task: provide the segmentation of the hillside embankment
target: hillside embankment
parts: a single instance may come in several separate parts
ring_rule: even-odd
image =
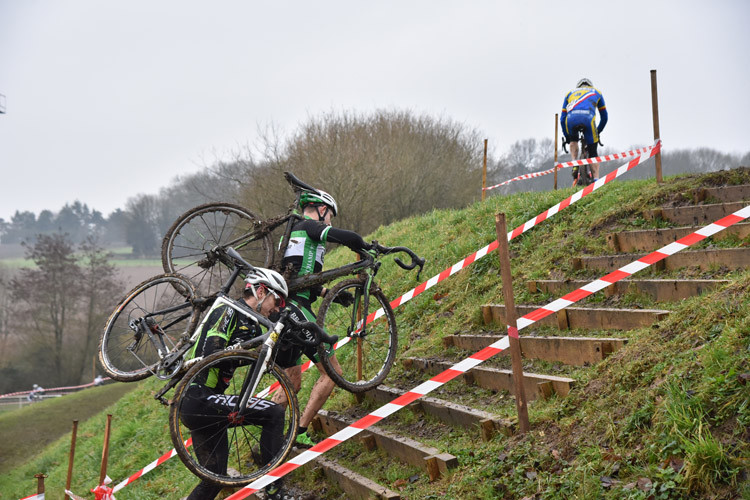
[[[378,444],[380,438],[350,440],[324,455],[397,496],[413,499],[440,498],[634,498],[747,498],[750,494],[747,477],[750,460],[750,267],[741,260],[750,246],[750,235],[741,231],[726,238],[709,238],[690,247],[693,258],[685,264],[652,266],[634,275],[627,287],[609,292],[603,290],[576,304],[583,312],[556,315],[554,323],[537,325],[521,333],[530,338],[586,338],[618,346],[604,349],[597,360],[576,363],[529,355],[524,360],[524,373],[557,377],[552,385],[535,385],[529,402],[530,432],[523,434],[518,431],[514,398],[506,388],[483,386],[481,373],[451,381],[430,395],[433,400],[406,408],[377,424],[377,432],[412,440],[449,458],[437,475]],[[666,210],[707,212],[712,204],[739,203],[707,189],[750,185],[750,168],[740,168],[704,175],[669,178],[660,186],[652,180],[612,182],[512,241],[510,247],[515,303],[538,307],[558,298],[571,282],[590,282],[611,271],[606,262],[627,253],[633,261],[650,250],[618,250],[611,241],[625,242],[633,231],[660,231],[705,225],[672,221]],[[497,256],[490,254],[396,310],[400,342],[399,359],[386,381],[388,395],[407,390],[428,379],[430,366],[454,363],[470,355],[461,337],[503,335],[504,329],[490,309],[503,303]],[[573,194],[571,190],[492,197],[462,210],[436,211],[380,228],[370,237],[388,245],[407,245],[429,260],[423,275],[435,275],[495,239],[494,214],[506,213],[510,230]],[[147,379],[107,410],[114,415],[108,475],[120,481],[170,449],[166,410],[150,396],[161,384]],[[19,498],[32,492],[34,473],[48,473],[48,491],[60,491],[67,468],[68,434],[46,448],[32,448],[26,460],[0,478],[0,498]],[[124,489],[117,498],[180,498],[188,493],[197,480],[174,458]],[[73,491],[85,492],[94,486],[98,474],[105,415],[101,414],[85,422],[79,435]],[[352,420],[382,405],[376,394],[360,400],[336,389],[317,428],[325,435],[335,419]],[[328,479],[323,464],[295,471],[288,480],[318,498],[353,498],[340,481]],[[417,284],[413,276],[386,261],[377,277],[388,297],[395,298]],[[696,292],[677,297],[654,291],[646,281],[694,282]],[[490,413],[493,424],[458,424],[458,410]],[[497,374],[510,367],[509,357],[500,355],[481,365]],[[655,311],[646,323],[617,326],[608,318],[643,317],[643,311]],[[339,248],[326,259],[330,267],[346,263],[352,255]],[[440,402],[452,405],[453,421],[441,418]],[[306,376],[301,393],[302,405],[315,376]]]

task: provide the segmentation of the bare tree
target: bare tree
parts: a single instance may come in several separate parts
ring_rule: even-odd
[[[23,324],[29,336],[43,340],[50,335],[53,361],[55,374],[60,380],[63,376],[63,354],[64,342],[80,293],[77,285],[80,280],[80,271],[76,263],[73,246],[66,235],[54,234],[52,235],[39,235],[34,246],[26,245],[26,258],[33,260],[37,267],[20,270],[10,283],[11,294],[19,309],[15,314],[20,314],[24,320]]]
[[[481,143],[478,133],[450,120],[415,115],[407,111],[379,111],[369,115],[346,113],[330,113],[318,118],[310,118],[283,146],[267,145],[263,158],[245,162],[248,188],[241,193],[241,204],[264,215],[271,215],[285,209],[291,198],[291,192],[283,179],[283,171],[290,171],[309,184],[327,191],[338,200],[341,215],[335,224],[365,233],[372,231],[380,225],[436,208],[448,208],[464,206],[478,198],[481,179]],[[476,178],[475,184],[466,182],[468,178]]]
[[[81,301],[78,310],[79,323],[83,328],[81,341],[77,343],[80,356],[80,364],[78,380],[82,382],[86,379],[86,371],[96,353],[98,339],[101,330],[109,314],[116,304],[118,299],[123,293],[124,286],[117,277],[116,267],[109,262],[111,255],[102,248],[94,237],[89,237],[80,246],[81,253],[80,266],[80,291]]]

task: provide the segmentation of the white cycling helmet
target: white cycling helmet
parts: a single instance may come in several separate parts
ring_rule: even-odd
[[[577,88],[584,87],[594,87],[594,86],[591,80],[587,78],[581,78],[583,79],[579,80],[576,86]]]
[[[245,288],[253,288],[253,294],[254,292],[254,285],[264,285],[268,288],[279,294],[282,298],[286,299],[288,295],[288,287],[283,277],[277,272],[270,269],[262,268],[255,268],[255,271],[248,275],[245,280],[246,284]]]
[[[319,189],[317,193],[308,191],[302,192],[300,198],[300,206],[303,210],[307,204],[320,205],[326,205],[333,211],[333,215],[336,216],[338,211],[335,199],[329,194]]]

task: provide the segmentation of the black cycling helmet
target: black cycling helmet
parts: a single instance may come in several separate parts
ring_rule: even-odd
[[[584,77],[580,80],[578,82],[576,86],[577,88],[584,87],[595,87],[590,79]]]

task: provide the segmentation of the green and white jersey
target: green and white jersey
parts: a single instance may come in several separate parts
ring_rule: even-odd
[[[293,224],[289,244],[285,252],[282,264],[284,268],[288,263],[292,263],[295,275],[300,277],[320,272],[323,267],[326,249],[327,237],[331,227],[320,221],[315,221],[308,217]],[[309,289],[294,294],[298,297],[310,302],[314,302],[318,295],[318,290]]]

